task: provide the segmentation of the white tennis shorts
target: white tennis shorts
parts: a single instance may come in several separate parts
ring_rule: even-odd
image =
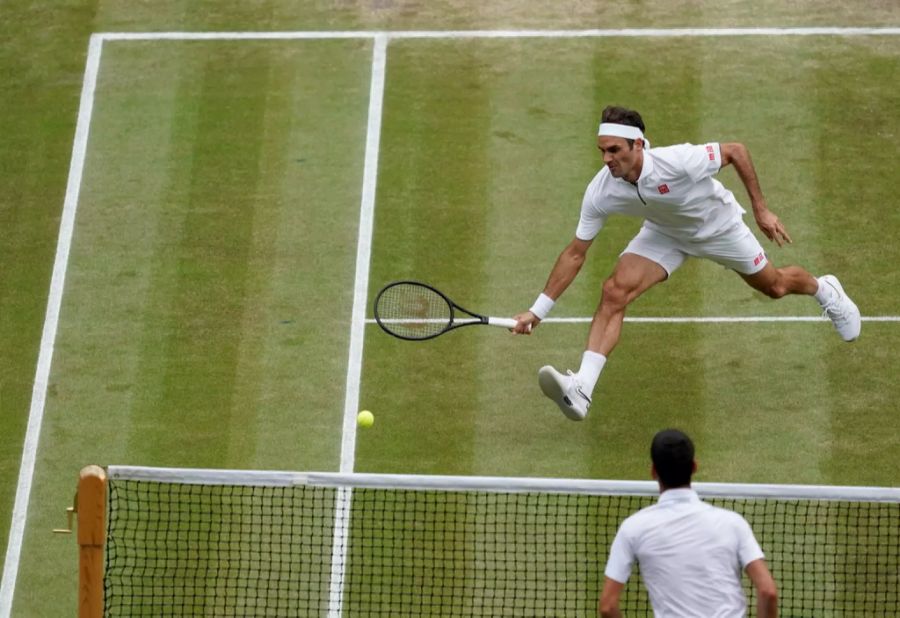
[[[622,253],[630,253],[642,256],[659,264],[670,275],[681,266],[688,256],[709,259],[741,274],[750,275],[760,271],[768,262],[763,248],[747,225],[742,221],[723,233],[702,241],[681,240],[644,226],[630,242]]]

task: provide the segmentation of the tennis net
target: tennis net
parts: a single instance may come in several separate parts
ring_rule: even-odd
[[[105,616],[414,616],[595,616],[609,546],[622,519],[656,500],[658,488],[652,482],[350,474],[261,472],[109,467],[103,603]],[[881,488],[695,483],[694,487],[707,502],[739,512],[750,522],[778,583],[782,616],[900,616],[900,489]],[[626,617],[652,614],[638,574],[627,585],[621,604]]]

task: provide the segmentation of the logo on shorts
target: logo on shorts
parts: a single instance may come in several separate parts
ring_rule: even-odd
[[[706,148],[707,154],[708,152],[708,157],[710,161],[714,161],[715,159],[715,154],[713,146],[707,144]]]
[[[765,255],[764,253],[760,253],[754,260],[753,262],[754,266],[757,266],[765,260]]]
[[[660,194],[665,194],[669,192],[669,187],[665,184],[663,184],[658,186],[658,190]]]

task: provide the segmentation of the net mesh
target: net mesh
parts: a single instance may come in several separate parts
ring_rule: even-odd
[[[431,288],[415,283],[400,282],[384,289],[377,298],[374,311],[376,319],[381,327],[399,337],[410,339],[428,339],[441,333],[451,324],[453,317],[453,309],[443,296]]]
[[[309,486],[275,487],[187,484],[111,479],[105,579],[105,616],[113,616],[449,616],[595,616],[608,549],[622,519],[656,500],[649,496],[612,496],[553,493],[355,488],[350,501],[336,500],[339,489]],[[900,503],[770,499],[713,499],[706,501],[739,512],[751,523],[779,586],[781,616],[900,616]],[[649,616],[652,612],[638,573],[626,587],[621,606],[626,616]],[[349,505],[347,519],[336,517],[341,504]],[[341,521],[349,521],[342,534],[334,534]]]

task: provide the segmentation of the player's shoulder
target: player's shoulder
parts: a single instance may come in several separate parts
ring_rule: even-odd
[[[649,152],[658,174],[667,175],[678,175],[696,166],[699,161],[705,161],[708,144],[683,143],[679,144],[652,148]]]
[[[603,166],[595,175],[589,183],[586,190],[586,195],[592,197],[592,198],[600,196],[609,190],[609,183],[612,178],[607,167]]]
[[[690,143],[681,143],[659,147],[654,147],[649,151],[652,157],[657,160],[665,160],[680,159],[686,157],[695,149],[705,147],[705,144],[701,145]]]
[[[745,518],[738,512],[706,503],[710,510],[711,513],[720,520],[729,523],[730,525],[743,527],[749,525]]]
[[[644,507],[628,516],[623,522],[621,528],[631,530],[637,530],[653,523],[656,519],[661,511],[661,506],[657,503]]]

